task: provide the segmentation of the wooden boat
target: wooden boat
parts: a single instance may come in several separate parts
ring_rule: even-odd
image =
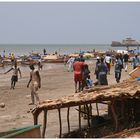
[[[63,63],[64,61],[64,57],[63,56],[53,55],[46,55],[44,56],[43,57],[43,61],[49,63]]]
[[[33,60],[40,60],[41,58],[40,54],[38,53],[31,53],[29,57],[30,58]]]
[[[21,128],[14,129],[9,131],[1,132],[0,133],[0,138],[41,138],[40,127],[42,125],[32,125],[34,126],[29,126]]]
[[[24,65],[31,65],[31,64],[35,65],[39,62],[38,61],[30,60],[24,60],[26,61],[22,61],[21,64]]]

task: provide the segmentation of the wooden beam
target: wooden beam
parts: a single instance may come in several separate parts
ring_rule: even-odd
[[[79,112],[78,110],[79,117],[78,115],[79,119],[79,128],[81,131],[81,106],[79,106]]]
[[[42,134],[42,138],[45,138],[45,134],[47,122],[47,110],[45,108],[44,113],[43,126]]]
[[[96,101],[96,108],[98,117],[99,115],[98,103]]]
[[[90,127],[90,113],[89,109],[88,104],[86,104],[87,112],[87,117],[88,127]]]
[[[113,116],[113,117],[115,124],[115,129],[117,132],[118,128],[118,120],[117,115],[115,111],[114,102],[114,100],[112,100],[111,105],[111,109]]]
[[[70,107],[68,107],[67,113],[67,117],[68,129],[68,133],[70,133],[70,126],[69,115]]]
[[[90,103],[91,114],[90,114],[92,117],[92,104]]]
[[[59,138],[63,137],[62,136],[62,126],[61,115],[61,111],[62,110],[58,109],[59,117],[59,123],[60,127]]]

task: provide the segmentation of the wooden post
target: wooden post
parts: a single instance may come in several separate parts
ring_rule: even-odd
[[[34,119],[34,125],[37,125],[38,123],[38,115],[36,114],[33,115]]]
[[[61,138],[62,134],[62,127],[61,116],[61,112],[59,107],[58,111],[59,115],[59,121],[60,127],[59,138]]]
[[[96,108],[98,117],[99,115],[98,103],[96,101]]]
[[[90,115],[92,116],[92,104],[90,102],[90,110],[91,108],[90,112],[91,114]]]
[[[70,107],[68,107],[67,113],[67,117],[68,129],[68,133],[70,133],[70,128],[69,115]]]
[[[118,120],[117,115],[115,111],[114,104],[114,100],[112,100],[111,105],[111,109],[113,116],[113,118],[115,122],[115,129],[117,132],[118,128]]]
[[[43,124],[42,137],[43,138],[45,138],[45,134],[47,121],[47,110],[45,108],[44,113],[44,117]]]
[[[89,111],[90,113],[89,108],[87,103],[86,105],[87,111],[87,115],[88,127],[90,127],[90,116]]]
[[[121,103],[121,117],[124,121],[124,100],[122,98]]]
[[[78,110],[79,114],[79,128],[81,131],[81,106],[79,104],[79,112]]]
[[[37,111],[31,114],[33,114],[34,121],[34,125],[37,125],[38,123],[38,117],[42,110],[39,110]]]

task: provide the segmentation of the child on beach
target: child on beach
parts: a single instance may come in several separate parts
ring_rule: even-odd
[[[89,74],[86,80],[87,87],[90,88],[93,86],[93,80],[90,79],[90,75]]]
[[[40,87],[41,89],[41,80],[40,76],[39,71],[34,68],[34,65],[30,65],[31,72],[30,73],[30,77],[29,81],[27,85],[27,89],[29,86],[31,81],[31,87],[30,85],[31,93],[31,97],[32,103],[28,104],[31,105],[35,104],[35,101],[34,96],[36,99],[37,104],[40,104],[40,100],[37,92]]]
[[[21,72],[19,68],[18,69],[16,62],[14,66],[15,67],[13,67],[3,74],[6,74],[12,70],[13,70],[13,73],[11,79],[11,89],[14,89],[17,81],[18,81],[18,71],[20,75],[21,78]]]

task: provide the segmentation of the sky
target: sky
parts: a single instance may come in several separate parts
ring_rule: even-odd
[[[111,44],[112,40],[119,41],[128,37],[132,37],[133,38],[140,42],[140,2],[0,2],[0,44]]]

